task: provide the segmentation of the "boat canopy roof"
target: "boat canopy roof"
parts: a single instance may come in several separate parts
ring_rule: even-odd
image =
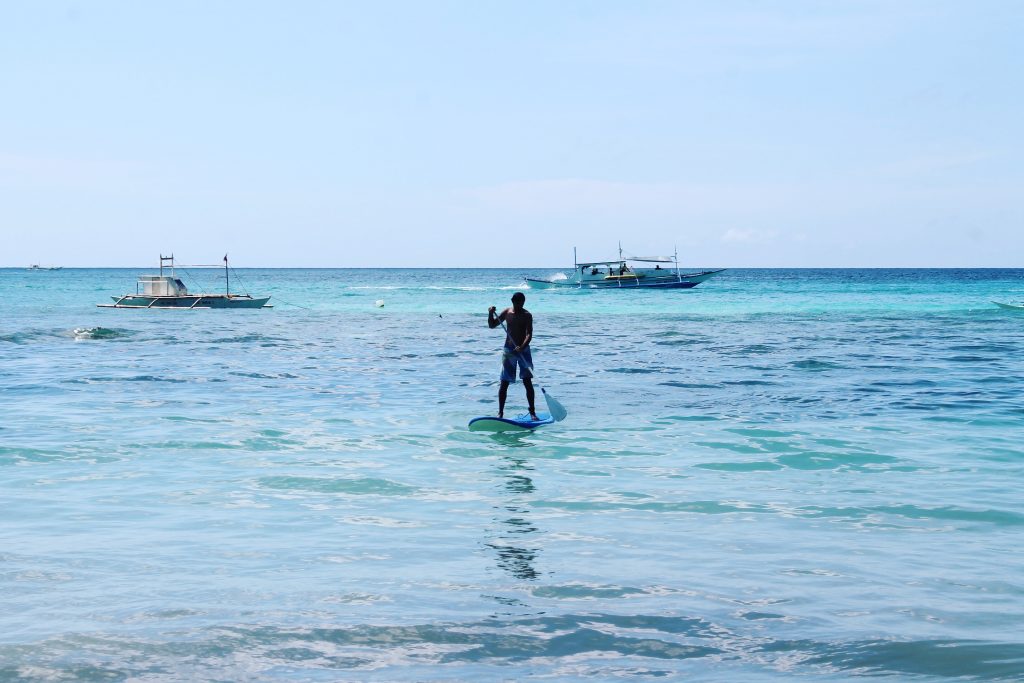
[[[629,256],[626,260],[641,262],[672,263],[674,262],[674,258],[669,256]]]
[[[627,261],[638,262],[671,263],[675,262],[672,257],[656,256],[631,256],[616,260],[593,262],[578,262],[576,267],[607,266],[625,264]]]

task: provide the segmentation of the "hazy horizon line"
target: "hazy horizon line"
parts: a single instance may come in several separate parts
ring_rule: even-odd
[[[230,266],[232,270],[518,270],[571,270],[564,266],[523,266],[518,266]],[[1024,265],[1012,266],[965,266],[732,266],[723,268],[713,267],[700,268],[680,267],[681,271],[689,272],[715,270],[906,270],[1024,270]],[[120,269],[125,270],[150,269],[159,269],[159,266],[137,266],[91,265],[89,266],[49,266],[38,269],[43,271],[66,270]],[[184,270],[190,268],[212,269],[224,267],[217,265],[182,265],[173,267]],[[28,266],[14,266],[0,265],[0,270],[32,271]],[[665,270],[676,269],[672,267]]]

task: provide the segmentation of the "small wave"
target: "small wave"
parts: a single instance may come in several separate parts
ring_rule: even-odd
[[[26,333],[11,333],[13,334],[0,335],[0,341],[16,344],[21,344],[25,343],[34,337]]]
[[[0,342],[6,342],[19,345],[33,343],[47,338],[60,337],[61,333],[54,330],[44,330],[36,329],[34,330],[24,330],[8,334],[0,335]]]
[[[129,336],[129,332],[122,330],[100,327],[91,327],[87,328],[74,328],[73,335],[76,340],[104,340],[121,338]]]

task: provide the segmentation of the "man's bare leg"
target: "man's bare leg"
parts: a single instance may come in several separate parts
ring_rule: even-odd
[[[533,420],[538,420],[535,409],[535,391],[532,383],[532,379],[524,377],[522,380],[526,391],[526,394],[530,415]]]
[[[506,404],[507,393],[509,382],[501,380],[498,394],[499,406],[498,418],[502,418],[503,417],[505,402]]]

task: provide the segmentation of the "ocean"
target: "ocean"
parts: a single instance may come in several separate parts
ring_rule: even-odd
[[[555,270],[241,269],[231,283],[272,297],[273,310],[140,311],[95,308],[134,288],[139,269],[0,269],[0,680],[189,681],[193,680],[396,681],[539,680],[844,681],[867,676],[917,681],[1024,680],[1024,314],[998,309],[990,301],[1024,300],[1024,270],[729,270],[690,291],[581,291],[523,290],[524,275],[550,276]],[[465,428],[472,417],[494,413],[503,334],[486,327],[487,307],[504,307],[520,288],[534,317],[536,378],[570,411],[567,420],[531,433],[483,434]],[[525,408],[521,384],[509,388],[509,413]],[[217,270],[188,274],[218,289]]]

